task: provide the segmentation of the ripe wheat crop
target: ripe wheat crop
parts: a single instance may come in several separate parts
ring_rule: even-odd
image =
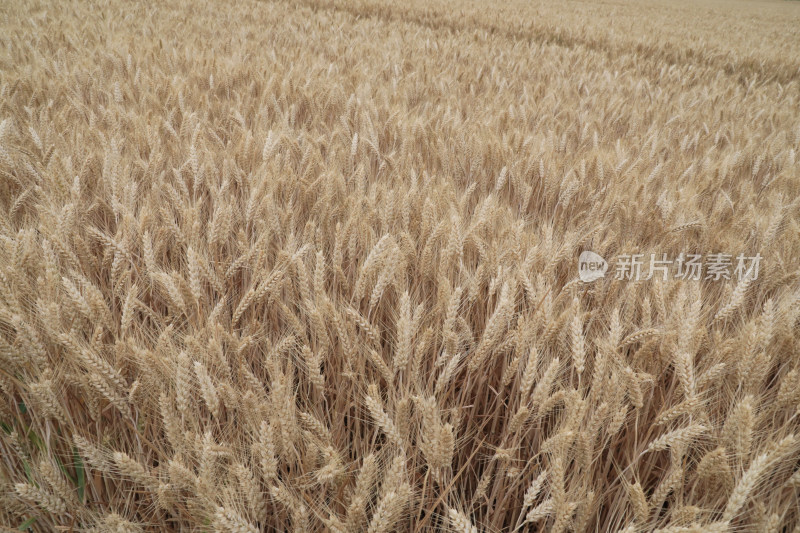
[[[800,6],[790,2],[626,2],[549,4],[516,0],[498,6],[470,0],[300,0],[235,1],[9,0],[0,7],[0,520],[3,531],[401,532],[800,532]],[[758,277],[616,279],[612,257],[634,254],[676,257],[697,252],[762,257]],[[579,278],[579,256],[588,249],[612,263],[606,275],[589,283]]]

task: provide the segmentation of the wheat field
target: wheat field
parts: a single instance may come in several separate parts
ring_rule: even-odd
[[[474,0],[367,0],[237,1],[9,0],[0,7],[0,520],[1,531],[188,532],[326,531],[337,532],[800,532],[800,3],[775,1],[545,2],[514,0],[497,6]],[[616,260],[638,254],[672,260],[669,269],[636,279]],[[588,250],[607,260],[605,277],[584,282],[578,259]],[[710,261],[695,279],[672,270],[689,253]],[[738,257],[760,258],[759,274],[736,272]],[[730,259],[729,275],[713,275],[714,253]]]

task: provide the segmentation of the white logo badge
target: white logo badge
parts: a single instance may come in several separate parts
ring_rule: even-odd
[[[590,251],[583,251],[579,258],[579,278],[586,283],[592,282],[598,279],[603,278],[608,268],[608,263],[599,255]]]

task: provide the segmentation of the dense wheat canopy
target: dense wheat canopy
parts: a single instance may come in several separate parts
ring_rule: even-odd
[[[87,1],[12,0],[0,6],[0,521],[5,530],[128,532],[151,531],[306,531],[799,532],[800,518],[800,4],[789,2],[621,2],[549,4],[517,0],[498,6],[472,0],[389,0]],[[613,257],[696,254],[762,257],[758,277],[615,279]],[[589,284],[579,279],[578,257],[588,249],[610,261],[608,275]]]

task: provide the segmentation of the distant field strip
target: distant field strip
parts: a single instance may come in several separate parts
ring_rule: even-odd
[[[633,54],[663,64],[684,66],[688,63],[703,67],[711,67],[742,79],[757,75],[761,78],[785,84],[800,79],[800,61],[790,51],[800,51],[800,18],[794,9],[788,19],[779,17],[781,11],[775,3],[755,3],[767,7],[758,12],[754,6],[747,6],[755,16],[748,20],[762,31],[767,28],[774,33],[772,41],[766,47],[752,28],[745,32],[747,49],[744,54],[701,46],[708,43],[693,40],[686,33],[670,35],[670,40],[654,40],[654,34],[639,29],[629,34],[614,31],[615,8],[620,6],[612,3],[566,2],[559,8],[554,4],[515,1],[491,6],[480,2],[447,3],[442,0],[431,2],[414,1],[400,4],[376,0],[359,0],[355,2],[335,0],[301,0],[297,2],[278,0],[319,9],[343,11],[358,17],[376,17],[386,21],[407,21],[437,29],[442,28],[458,31],[483,30],[500,34],[515,40],[525,40],[570,47],[581,46],[603,51],[613,57],[622,54]],[[646,3],[621,3],[624,20],[634,19],[630,22],[644,28],[653,27],[659,22],[674,25],[675,19],[683,21],[695,16],[704,22],[695,29],[703,31],[709,24],[702,9],[692,4],[666,5],[652,8],[657,20],[643,17],[634,9]],[[731,23],[742,14],[716,12],[717,24]],[[573,21],[579,16],[581,24],[570,25],[564,21],[564,16]],[[675,16],[667,19],[661,11],[672,11]],[[604,22],[611,23],[611,28],[603,27]],[[716,4],[718,12],[724,6]]]

